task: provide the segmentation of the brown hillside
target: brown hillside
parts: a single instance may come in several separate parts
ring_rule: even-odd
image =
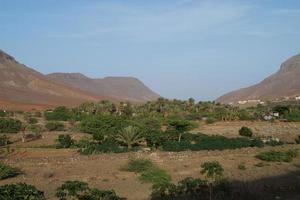
[[[231,92],[220,97],[215,101],[225,103],[235,102],[243,100],[270,100],[278,98],[288,97],[295,96],[300,94],[300,55],[297,55],[290,58],[281,65],[280,70],[276,73],[267,78],[258,84],[250,87]]]
[[[52,81],[63,84],[80,89],[81,90],[87,91],[93,94],[112,98],[117,99],[124,101],[143,102],[156,100],[160,96],[152,91],[139,80],[135,78],[131,77],[108,77],[101,79],[92,79],[81,74],[77,73],[54,73],[46,76]]]
[[[0,100],[3,102],[27,104],[28,105],[45,105],[49,106],[60,105],[74,106],[86,101],[96,101],[100,99],[100,97],[95,95],[90,94],[70,87],[55,83],[49,80],[42,74],[24,65],[19,63],[11,56],[0,50]]]

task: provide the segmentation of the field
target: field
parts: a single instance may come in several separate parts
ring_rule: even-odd
[[[269,146],[261,148],[246,148],[233,150],[213,151],[198,151],[170,152],[141,150],[136,152],[122,153],[118,154],[110,153],[86,156],[79,154],[76,149],[63,149],[47,148],[47,145],[55,144],[55,140],[59,134],[66,134],[66,132],[44,132],[41,139],[36,140],[25,143],[21,143],[21,135],[17,134],[13,136],[14,143],[11,145],[9,154],[2,154],[1,160],[13,166],[21,169],[23,173],[21,175],[8,179],[0,181],[0,185],[12,183],[24,182],[34,185],[39,189],[45,192],[45,196],[49,199],[55,199],[55,191],[64,181],[71,180],[80,180],[89,183],[90,186],[103,189],[114,189],[119,196],[128,198],[130,200],[138,200],[149,199],[152,184],[139,181],[137,174],[120,170],[122,166],[126,164],[130,158],[148,158],[170,174],[174,183],[187,177],[204,178],[200,171],[200,167],[204,162],[213,160],[218,161],[224,168],[225,175],[231,183],[243,185],[250,192],[254,193],[263,189],[269,191],[272,195],[280,197],[283,199],[300,199],[299,189],[300,187],[300,157],[296,157],[293,161],[288,163],[282,162],[265,162],[260,160],[255,157],[258,153],[270,150],[277,150],[300,149],[300,145],[292,144],[287,144],[273,147]],[[200,132],[210,135],[223,135],[227,137],[237,137],[240,127],[247,126],[253,129],[255,135],[260,136],[272,136],[286,142],[293,142],[295,138],[300,132],[300,123],[284,122],[236,122],[219,122],[208,125],[201,123],[199,127],[191,132]],[[76,140],[84,136],[91,136],[87,134],[67,132]]]

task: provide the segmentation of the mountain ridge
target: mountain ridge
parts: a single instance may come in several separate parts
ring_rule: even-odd
[[[226,103],[235,103],[239,101],[256,100],[272,100],[278,98],[290,97],[295,96],[300,94],[300,54],[291,57],[281,64],[279,70],[275,73],[266,78],[262,81],[252,86],[233,91],[223,95],[216,100],[217,102]]]
[[[10,105],[14,105],[11,107],[19,107],[16,105],[21,105],[22,109],[27,106],[28,109],[45,107],[46,108],[60,105],[71,106],[75,106],[87,101],[111,100],[115,102],[128,100],[126,99],[119,99],[118,95],[112,96],[107,96],[93,93],[59,82],[49,79],[49,77],[25,65],[20,63],[12,56],[0,49],[0,101],[1,103],[0,108],[2,109]],[[80,73],[76,73],[77,79],[89,78]]]

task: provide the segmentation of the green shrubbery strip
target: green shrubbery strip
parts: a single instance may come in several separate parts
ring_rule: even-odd
[[[3,200],[46,200],[45,195],[44,197],[44,192],[40,191],[35,187],[31,185],[28,185],[24,183],[16,183],[18,184],[13,184],[0,186],[0,199]]]
[[[57,188],[56,193],[56,197],[60,200],[65,200],[69,199],[76,200],[119,200],[124,199],[117,196],[115,192],[112,190],[100,190],[95,188],[93,189],[89,188],[88,184],[84,182],[78,181],[66,181],[66,182],[61,185],[61,186]]]
[[[19,169],[14,168],[8,165],[3,163],[4,162],[0,162],[0,180],[9,178],[14,177],[20,174],[21,173]]]
[[[190,150],[194,151],[207,150],[216,150],[235,149],[249,147],[261,147],[263,146],[263,142],[259,139],[239,138],[227,138],[223,136],[219,136],[195,135],[194,134],[193,139],[187,138],[183,138],[182,142],[172,141],[167,141],[163,143],[163,150],[166,151],[183,151]]]
[[[256,157],[261,160],[271,162],[292,162],[292,161],[298,154],[298,150],[294,150],[296,149],[292,150],[282,151],[278,151],[272,150],[267,152],[263,152],[257,155]]]

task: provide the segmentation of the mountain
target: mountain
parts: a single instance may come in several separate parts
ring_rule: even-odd
[[[135,78],[131,77],[108,77],[101,79],[93,79],[85,76],[85,75],[78,73],[55,73],[47,75],[49,80],[82,90],[93,94],[122,100],[123,101],[142,102],[151,101],[155,100],[160,97],[160,96],[151,90],[146,86],[139,80]]]
[[[217,102],[226,103],[242,101],[251,100],[270,100],[278,98],[291,97],[295,96],[300,95],[300,54],[290,58],[283,63],[280,68],[278,72],[270,76],[261,82],[257,84],[250,87],[231,92],[220,97],[216,100]]]
[[[93,95],[89,93],[60,84],[54,82],[47,79],[47,77],[40,73],[18,62],[11,56],[1,50],[0,51],[0,98],[1,106],[6,104],[13,105],[22,105],[32,107],[34,105],[38,107],[43,106],[64,105],[68,105],[72,106],[77,105],[85,101],[96,101],[102,98],[96,95]]]

